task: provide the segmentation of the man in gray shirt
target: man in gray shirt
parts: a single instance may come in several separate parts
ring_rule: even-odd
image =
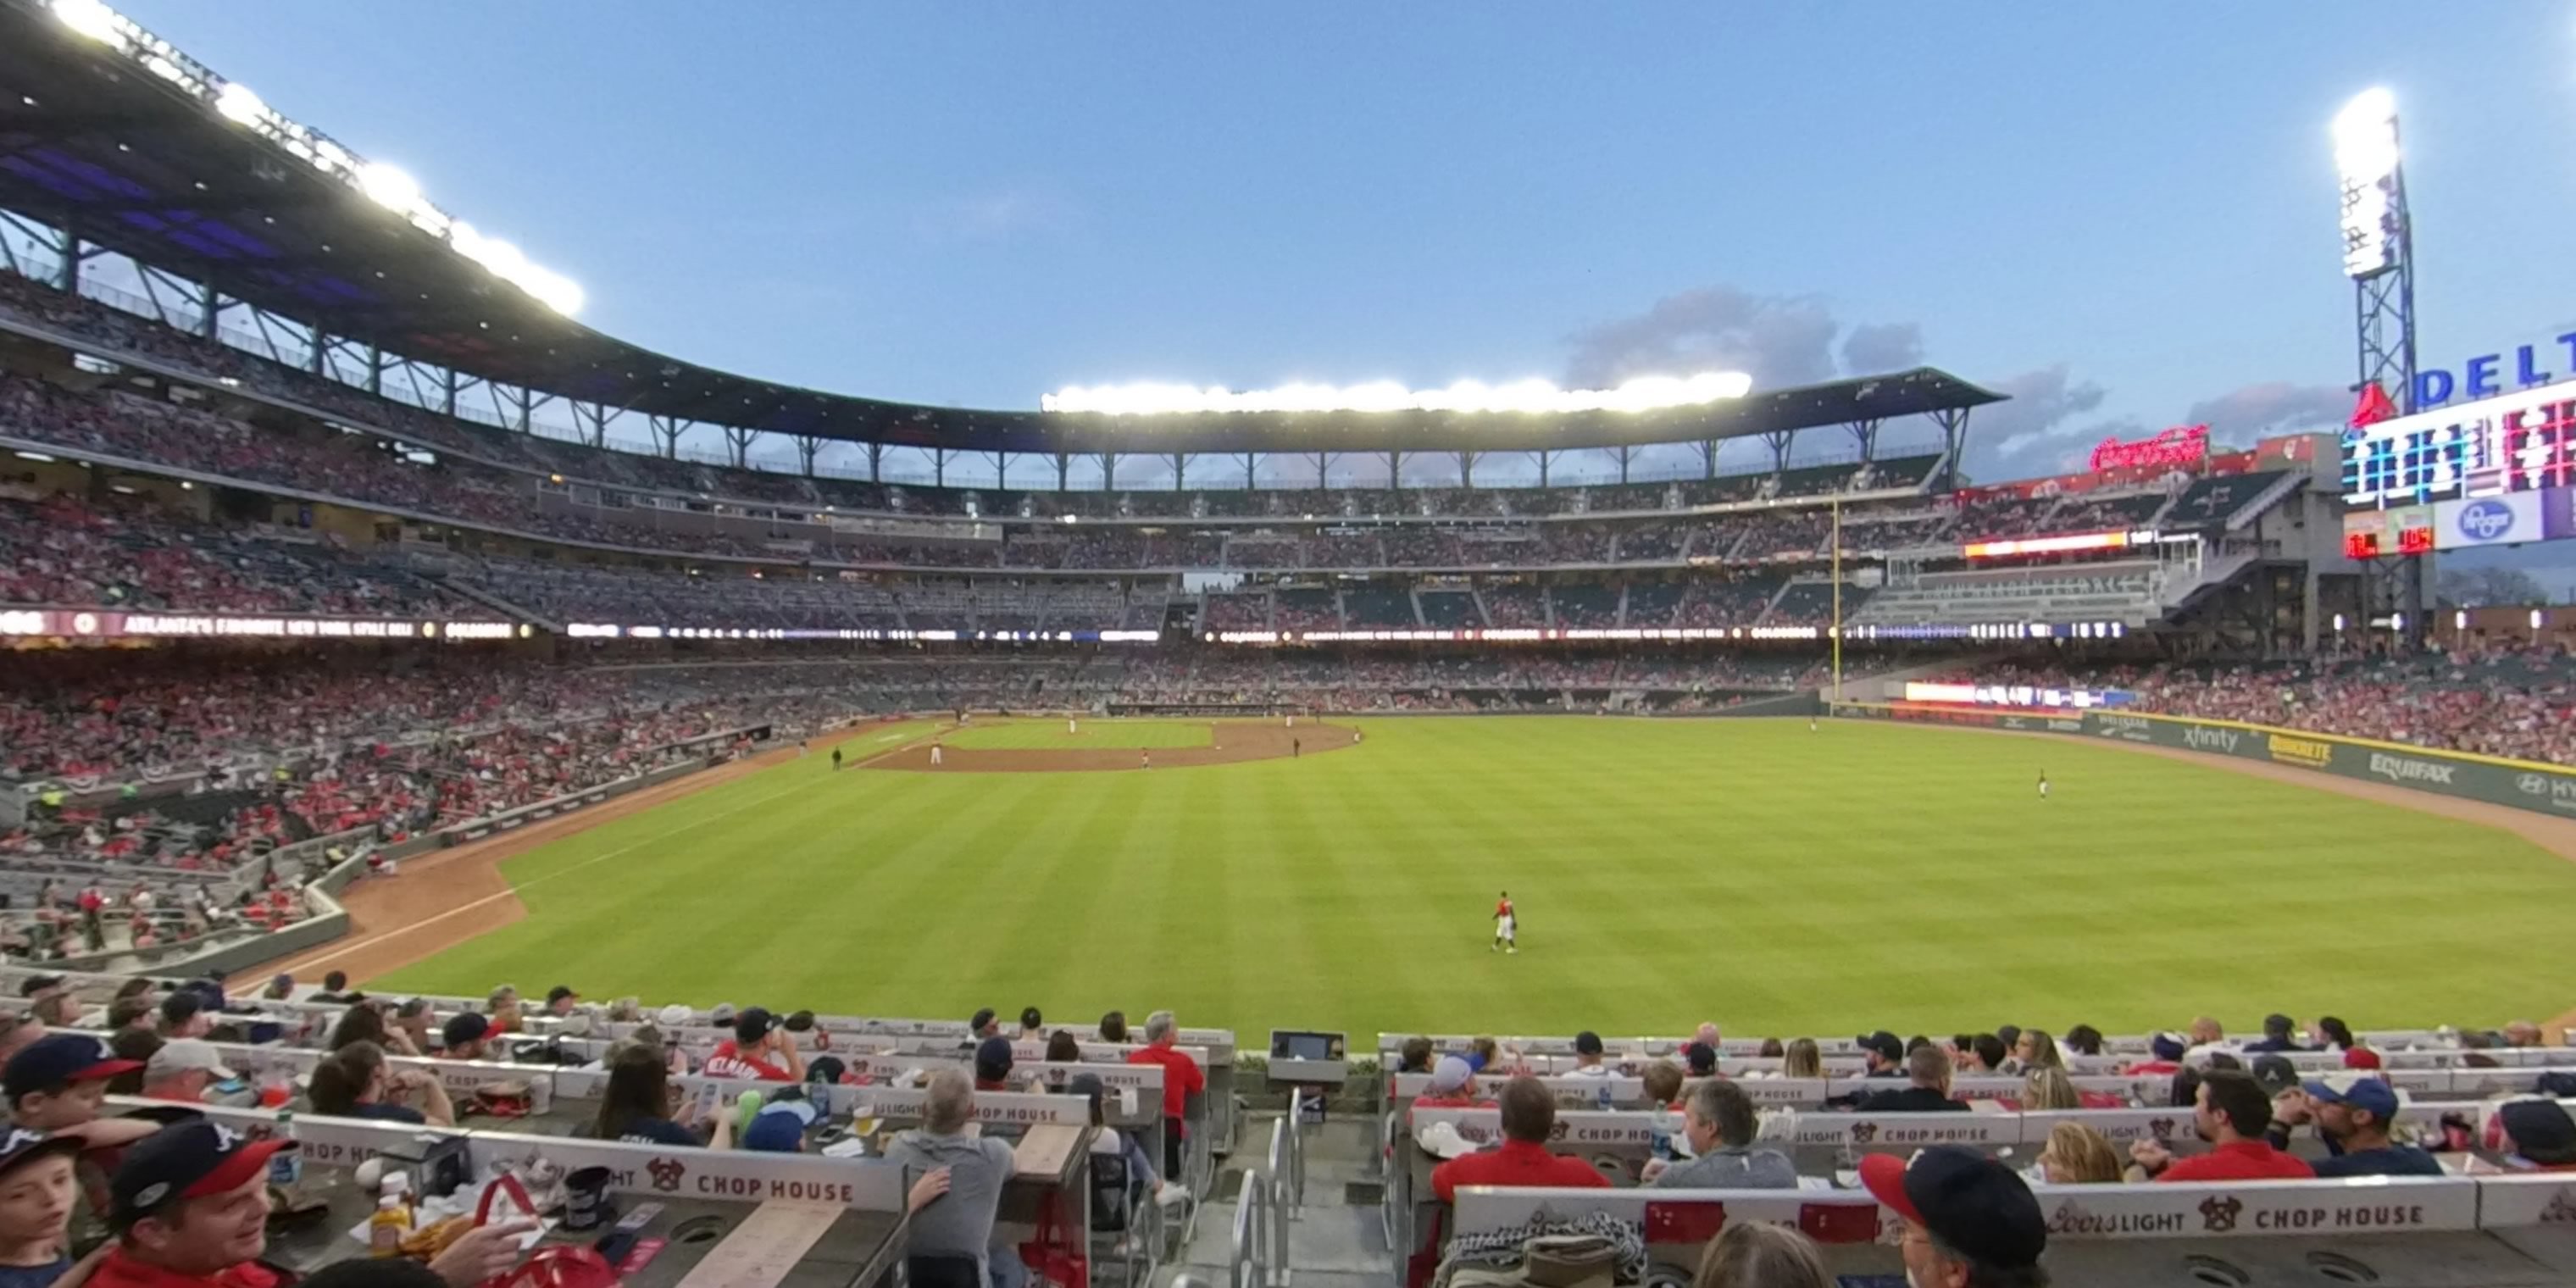
[[[1026,1275],[1014,1249],[994,1244],[995,1216],[1003,1188],[1014,1172],[1014,1151],[1004,1141],[965,1134],[975,1106],[972,1083],[962,1071],[951,1069],[936,1073],[927,1089],[924,1126],[898,1134],[885,1150],[887,1159],[924,1172],[947,1170],[947,1191],[924,1206],[910,1219],[909,1254],[972,1258],[991,1288],[1014,1288]]]
[[[1687,1099],[1685,1133],[1697,1158],[1669,1164],[1659,1160],[1648,1163],[1643,1179],[1654,1188],[1719,1189],[1794,1189],[1800,1182],[1792,1160],[1779,1151],[1751,1149],[1759,1128],[1754,1105],[1742,1089],[1726,1079],[1712,1077],[1699,1082]]]

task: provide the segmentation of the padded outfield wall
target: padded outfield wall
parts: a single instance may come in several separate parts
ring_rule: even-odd
[[[2230,756],[2565,817],[2576,817],[2576,770],[2542,763],[2435,750],[2400,744],[2245,723],[2118,711],[2023,711],[1900,703],[1836,703],[1830,708],[1836,716],[1899,720],[2090,737]]]

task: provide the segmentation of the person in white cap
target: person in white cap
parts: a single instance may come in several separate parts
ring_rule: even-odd
[[[214,1082],[231,1080],[237,1075],[223,1064],[213,1044],[197,1039],[181,1039],[164,1043],[145,1064],[143,1098],[188,1103],[204,1103],[207,1088]]]

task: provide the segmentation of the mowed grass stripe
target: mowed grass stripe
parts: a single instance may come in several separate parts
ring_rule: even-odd
[[[2568,1005],[2528,946],[2554,941],[2576,868],[2506,833],[2296,786],[2085,743],[1878,724],[1502,717],[1366,720],[1364,745],[1297,760],[1106,775],[831,774],[817,754],[560,842],[506,865],[532,916],[389,980],[388,986],[458,992],[569,981],[587,992],[913,1015],[1038,1004],[1056,1021],[1162,1006],[1249,1032],[1275,1027],[1669,1031],[1712,1017],[1736,1032],[1953,1031],[2002,1023],[2148,1028],[2208,1010],[2245,1026],[2274,1009],[2377,1025],[2497,1022]],[[1507,887],[1525,912],[1521,955],[1487,952],[1494,892]],[[2035,796],[2043,765],[2055,798]]]

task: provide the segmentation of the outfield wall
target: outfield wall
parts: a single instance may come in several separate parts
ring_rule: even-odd
[[[2023,711],[1897,703],[1840,703],[1831,708],[1836,716],[1894,720],[2086,736],[2292,766],[2360,781],[2387,783],[2425,792],[2566,817],[2576,817],[2576,771],[2565,767],[2230,721],[2198,719],[2122,711]]]

